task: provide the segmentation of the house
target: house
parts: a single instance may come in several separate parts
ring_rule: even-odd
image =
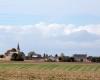
[[[59,62],[59,58],[57,57],[55,57],[51,55],[46,58],[44,60],[48,62]]]
[[[74,54],[73,57],[75,61],[80,62],[86,62],[87,60],[87,54]]]

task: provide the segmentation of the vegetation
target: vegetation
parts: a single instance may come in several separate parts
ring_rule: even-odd
[[[100,80],[100,64],[95,63],[95,64],[78,63],[37,63],[27,62],[23,61],[25,62],[4,62],[2,63],[1,61],[0,66],[0,80]]]
[[[11,57],[11,61],[24,61],[23,55],[15,53],[13,53]]]
[[[100,63],[100,57],[92,57],[91,60],[91,62],[95,62]]]
[[[5,56],[4,55],[0,55],[0,58],[4,58]]]

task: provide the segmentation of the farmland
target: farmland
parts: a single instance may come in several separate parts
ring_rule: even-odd
[[[92,63],[94,64],[90,63],[89,64],[87,63],[59,63],[61,62],[57,63],[49,63],[45,62],[41,63],[25,62],[0,62],[0,80],[100,80],[100,64],[98,63]]]

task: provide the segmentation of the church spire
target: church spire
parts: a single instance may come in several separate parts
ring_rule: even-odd
[[[20,53],[20,47],[18,42],[17,49]]]

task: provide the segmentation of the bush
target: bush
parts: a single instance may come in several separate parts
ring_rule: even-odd
[[[75,62],[75,59],[72,57],[65,56],[63,57],[59,57],[59,61],[62,62]]]
[[[17,61],[24,61],[24,59],[22,55],[18,54],[16,60]]]
[[[11,57],[11,59],[12,61],[16,61],[18,54],[14,53],[13,53]]]
[[[92,57],[91,60],[91,62],[100,62],[100,57]]]
[[[5,56],[4,55],[0,55],[0,58],[4,58]]]
[[[24,59],[21,54],[13,53],[11,57],[11,61],[24,61]]]

